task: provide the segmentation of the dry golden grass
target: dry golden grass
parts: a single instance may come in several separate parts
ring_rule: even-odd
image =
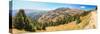
[[[75,21],[72,22],[67,24],[55,26],[46,27],[46,30],[38,30],[35,32],[48,32],[55,31],[59,31],[64,30],[62,31],[70,30],[74,30],[85,29],[96,28],[96,15],[95,17],[96,13],[97,12],[92,12],[88,14],[88,15],[80,17],[81,21],[82,19],[81,23],[78,24],[77,25]],[[17,34],[15,33],[19,34],[21,32],[26,32],[22,30],[22,31],[15,29],[13,29],[13,33]]]
[[[26,32],[24,30],[12,29],[12,34],[22,34],[20,33]]]
[[[96,13],[94,12],[89,13],[88,15],[80,17],[81,21],[82,19],[81,23],[77,24],[76,25],[75,21],[67,24],[56,26],[47,27],[46,30],[47,31],[52,31],[65,30],[73,30],[84,29],[88,26],[88,28],[89,28],[93,27],[91,28],[97,28],[95,27],[97,26],[93,25],[90,27],[89,26],[89,25],[93,24],[91,23],[91,21],[95,21],[93,20],[96,19],[94,16],[95,15],[97,14],[92,15],[94,14],[92,13]],[[95,23],[96,25],[96,22],[93,22],[94,25]],[[93,19],[91,18],[91,17],[95,18]]]

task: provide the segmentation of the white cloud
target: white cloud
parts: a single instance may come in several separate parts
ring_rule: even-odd
[[[80,6],[80,8],[85,8],[85,6]]]

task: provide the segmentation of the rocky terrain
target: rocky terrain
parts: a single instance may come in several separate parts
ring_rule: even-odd
[[[79,10],[79,9],[70,9],[70,8],[58,8],[59,9],[52,10],[48,12],[48,13],[43,15],[38,20],[39,23],[43,23],[43,24],[46,23],[46,24],[51,24],[51,25],[56,24],[60,22],[60,24],[65,24],[65,23],[68,23],[73,21],[76,21],[77,23],[80,23],[80,16],[83,15],[86,12],[82,10]],[[52,23],[54,23],[52,24]],[[48,25],[48,26],[50,26]]]
[[[19,13],[16,18],[13,18],[17,20],[17,24],[15,20],[15,24],[14,22],[15,26],[18,26],[16,28],[12,29],[12,32],[15,33],[25,32],[29,31],[34,32],[43,32],[50,31],[48,32],[53,31],[57,31],[61,30],[59,31],[64,30],[62,31],[69,30],[73,30],[86,29],[92,29],[96,28],[96,10],[90,11],[86,11],[77,9],[63,8],[58,8],[58,9],[47,11],[49,12],[42,15],[36,20],[33,21],[33,20],[26,16],[25,16],[24,12],[19,12]],[[16,29],[18,27],[21,29],[23,30]],[[22,24],[26,26],[22,27]],[[19,20],[23,19],[22,20],[22,21]],[[19,26],[20,24],[20,28]],[[25,20],[27,21],[24,21]],[[22,22],[24,23],[21,23]]]

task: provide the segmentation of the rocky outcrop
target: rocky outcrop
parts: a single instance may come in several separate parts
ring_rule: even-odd
[[[50,23],[59,22],[60,21],[61,22],[65,19],[68,19],[72,17],[72,19],[68,21],[74,21],[77,19],[79,20],[79,16],[83,14],[84,14],[85,11],[77,9],[64,8],[59,8],[54,10],[48,11],[48,13],[41,16],[38,20],[39,23]],[[75,20],[73,20],[73,19],[74,19]],[[68,20],[66,20],[66,21],[67,21]]]

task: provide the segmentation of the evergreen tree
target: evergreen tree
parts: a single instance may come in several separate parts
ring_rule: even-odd
[[[24,10],[22,9],[21,8],[15,17],[14,24],[15,28],[19,29],[23,29],[27,31],[35,31],[33,27],[34,27],[34,24],[31,19],[27,17]]]
[[[24,29],[26,23],[25,20],[26,16],[24,12],[24,10],[20,9],[16,16],[15,17],[14,24],[15,28],[22,29]]]

